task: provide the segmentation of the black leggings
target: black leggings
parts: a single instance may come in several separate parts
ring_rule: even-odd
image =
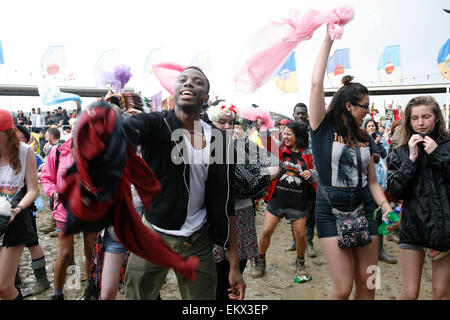
[[[229,283],[228,276],[229,278],[230,265],[228,260],[224,260],[216,264],[217,278],[216,300],[225,301],[230,300],[228,296],[229,293],[228,290],[231,286]],[[243,274],[247,263],[247,258],[239,261],[239,266],[241,274]]]

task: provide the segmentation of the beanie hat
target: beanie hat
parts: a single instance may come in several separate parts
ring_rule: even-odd
[[[0,131],[5,131],[13,128],[14,126],[13,118],[9,111],[2,109],[0,109]]]

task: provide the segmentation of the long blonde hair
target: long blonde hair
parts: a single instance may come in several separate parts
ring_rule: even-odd
[[[447,137],[448,135],[445,127],[445,123],[443,115],[438,104],[435,99],[431,96],[419,96],[410,100],[407,105],[404,113],[402,119],[402,128],[403,126],[402,135],[402,141],[400,145],[408,144],[409,141],[414,132],[413,128],[412,128],[410,119],[411,115],[411,111],[413,107],[421,105],[431,106],[433,112],[435,116],[436,122],[434,131],[436,134],[435,138],[442,137]]]

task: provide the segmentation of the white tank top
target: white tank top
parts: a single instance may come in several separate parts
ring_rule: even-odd
[[[25,184],[25,180],[26,162],[28,149],[31,148],[26,144],[21,141],[19,156],[21,164],[21,170],[17,176],[15,170],[11,168],[9,164],[4,166],[0,167],[0,196],[6,197],[10,203],[16,194],[23,188]]]

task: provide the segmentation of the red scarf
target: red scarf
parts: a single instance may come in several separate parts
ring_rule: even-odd
[[[142,223],[142,219],[137,212],[132,201],[131,188],[131,183],[135,186],[145,208],[150,211],[152,198],[160,191],[160,184],[154,173],[142,159],[136,155],[135,150],[127,144],[125,164],[118,186],[110,198],[104,201],[95,200],[87,201],[82,196],[82,188],[95,197],[109,186],[94,186],[91,180],[89,168],[90,162],[107,149],[110,136],[116,123],[116,113],[112,108],[108,108],[102,105],[81,114],[77,124],[75,145],[76,151],[76,165],[78,172],[65,174],[66,187],[60,193],[69,214],[73,214],[78,219],[84,222],[90,222],[94,225],[98,221],[108,215],[112,215],[114,229],[121,243],[130,251],[154,264],[164,267],[171,267],[190,280],[195,281],[195,269],[200,260],[196,257],[182,257],[171,249],[161,238]]]

